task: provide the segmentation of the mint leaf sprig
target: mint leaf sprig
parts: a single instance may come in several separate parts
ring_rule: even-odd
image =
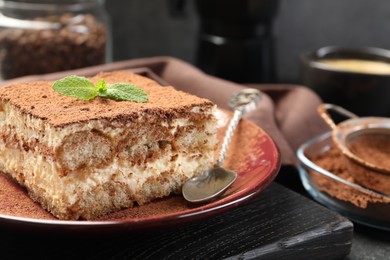
[[[105,98],[112,99],[118,101],[132,101],[140,103],[148,102],[148,97],[145,91],[128,82],[123,82],[111,84],[106,84],[105,79],[101,79],[95,84],[91,81],[84,77],[76,76],[72,75],[56,81],[53,83],[52,88],[57,92],[63,95],[68,96],[74,97],[83,100],[89,100],[93,99],[98,96]]]

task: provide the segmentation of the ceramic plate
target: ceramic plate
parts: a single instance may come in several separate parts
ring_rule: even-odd
[[[25,191],[1,174],[0,179],[0,224],[6,227],[43,232],[64,232],[68,233],[79,232],[95,232],[100,234],[104,232],[126,232],[140,230],[160,228],[192,222],[221,213],[238,205],[259,193],[273,181],[280,169],[280,155],[277,147],[268,134],[252,122],[242,119],[233,137],[225,163],[224,167],[237,171],[238,177],[234,184],[218,199],[206,204],[196,205],[188,203],[179,195],[172,196],[154,201],[145,205],[119,211],[106,216],[102,219],[91,221],[71,221],[57,220],[37,204],[30,200]],[[231,113],[218,110],[219,128],[219,143],[221,143],[227,125],[231,117]]]

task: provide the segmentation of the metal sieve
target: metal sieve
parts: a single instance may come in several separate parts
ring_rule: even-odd
[[[369,149],[375,142],[373,141],[386,140],[390,141],[390,118],[380,117],[359,117],[353,113],[339,106],[332,104],[321,104],[318,108],[318,112],[324,120],[332,129],[332,137],[333,141],[347,159],[348,165],[348,169],[356,182],[365,187],[386,195],[390,195],[390,152],[382,151],[373,149]],[[340,123],[336,124],[329,113],[330,110],[348,118]],[[359,140],[368,142],[370,146],[362,147],[365,149],[360,149],[362,153],[358,153],[353,147]],[[367,156],[362,156],[363,153],[367,155],[375,160],[368,159]],[[381,146],[385,145],[385,142],[380,142]],[[386,162],[386,159],[389,160],[389,166]],[[379,163],[374,160],[380,161]]]

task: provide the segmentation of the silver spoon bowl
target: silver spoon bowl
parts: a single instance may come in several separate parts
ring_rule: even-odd
[[[248,88],[243,90],[232,96],[229,102],[229,107],[235,111],[228,127],[220,150],[218,159],[214,166],[207,171],[200,173],[196,176],[191,178],[185,182],[182,188],[182,192],[183,196],[188,202],[199,203],[207,202],[217,197],[227,190],[234,182],[237,177],[237,172],[223,168],[223,164],[228,150],[229,145],[235,129],[242,117],[244,113],[251,111],[256,108],[256,105],[260,99],[262,93],[256,89]]]

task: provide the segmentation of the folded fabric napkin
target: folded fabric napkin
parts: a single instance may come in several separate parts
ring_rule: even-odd
[[[253,121],[268,133],[273,139],[279,147],[281,154],[282,165],[296,167],[297,161],[295,153],[296,149],[304,142],[313,137],[329,129],[317,113],[317,107],[321,102],[320,98],[312,91],[306,87],[286,84],[254,84],[244,85],[238,84],[211,76],[204,73],[190,64],[172,57],[153,57],[149,58],[136,59],[118,62],[75,70],[41,75],[27,76],[3,82],[2,85],[17,81],[50,80],[54,80],[69,75],[79,75],[90,76],[102,71],[108,71],[130,69],[138,70],[157,80],[162,84],[169,84],[176,88],[214,101],[219,107],[228,109],[227,105],[232,94],[246,87],[251,87],[260,89],[264,94],[256,109],[246,114],[245,118]]]

